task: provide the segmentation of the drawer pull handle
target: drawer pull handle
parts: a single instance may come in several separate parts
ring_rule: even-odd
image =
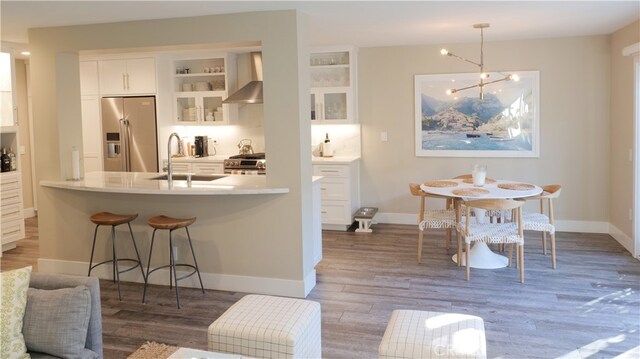
[[[322,214],[326,214],[328,212],[326,211],[321,211]]]
[[[337,173],[340,171],[336,170],[321,170],[321,172],[326,173]]]
[[[321,191],[322,189],[323,191],[328,189],[326,188],[321,187]]]

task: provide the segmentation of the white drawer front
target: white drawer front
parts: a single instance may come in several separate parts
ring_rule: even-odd
[[[349,177],[349,170],[348,166],[334,165],[313,165],[313,174],[317,176],[336,177]]]
[[[345,201],[349,199],[349,181],[345,178],[338,178],[326,177],[321,180],[320,186],[321,190],[321,197],[323,201],[328,200],[345,200]]]
[[[1,231],[2,244],[8,243],[20,239],[24,238],[24,220],[18,220],[16,221],[12,221],[8,223],[3,223]]]
[[[18,220],[22,219],[21,207],[20,203],[4,205],[4,202],[0,209],[0,223],[6,223],[13,220]]]
[[[172,164],[173,169],[174,173],[178,172],[185,173],[191,172],[191,164],[187,162],[179,162],[173,161]],[[163,167],[168,167],[168,163],[167,160],[163,160]]]
[[[180,172],[191,172],[191,168],[190,164],[186,163],[173,163],[172,165],[174,174],[175,173]]]
[[[18,172],[13,171],[15,172],[6,172],[1,174],[0,177],[0,185],[2,185],[1,189],[2,188],[3,188],[7,185],[14,183],[18,184],[19,180],[19,177]]]
[[[224,172],[224,165],[220,163],[193,163],[192,166],[192,172],[199,174],[223,174]]]
[[[352,224],[350,211],[348,203],[344,202],[323,202],[321,205],[322,223],[325,224],[348,224]]]
[[[20,188],[20,184],[17,180],[15,181],[10,181],[2,182],[0,189],[3,192],[8,191],[15,190]]]
[[[2,191],[0,191],[0,199],[2,206],[10,204],[19,203],[20,201],[20,189],[5,190],[4,185]]]

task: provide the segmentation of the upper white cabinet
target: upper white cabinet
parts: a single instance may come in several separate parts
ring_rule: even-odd
[[[0,52],[0,93],[1,99],[0,106],[0,126],[6,127],[7,126],[17,126],[17,117],[13,94],[13,85],[15,77],[13,70],[12,72],[13,64],[13,57],[11,53],[5,52]]]
[[[345,47],[341,48],[327,48],[314,50],[310,55],[310,71],[311,99],[310,118],[314,123],[335,124],[356,122],[357,115],[355,107],[355,51],[351,48]]]
[[[100,87],[100,91],[102,95],[119,95],[142,94],[151,94],[156,93],[156,71],[155,60],[152,56],[148,58],[118,59],[99,61]]]
[[[235,55],[231,54],[226,55],[192,58],[182,58],[173,60],[173,77],[175,112],[176,123],[183,124],[215,125],[226,124],[237,116],[237,105],[221,103],[235,90],[236,77],[235,62]]]
[[[83,96],[90,95],[99,95],[100,90],[99,86],[98,65],[98,61],[82,61],[79,63],[80,77],[80,81],[81,93]]]

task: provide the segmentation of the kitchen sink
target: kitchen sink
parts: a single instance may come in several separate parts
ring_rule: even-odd
[[[192,175],[190,176],[192,181],[211,181],[227,177],[226,175]],[[181,174],[177,174],[172,176],[173,181],[174,180],[187,180],[188,175]],[[151,178],[151,180],[166,180],[168,179],[168,175],[162,175],[160,176]]]

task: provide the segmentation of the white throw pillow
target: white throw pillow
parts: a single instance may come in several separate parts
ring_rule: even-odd
[[[27,291],[29,287],[32,266],[24,268],[0,273],[0,358],[7,359],[18,359],[31,358],[26,352],[26,346],[22,332],[23,322],[27,298]]]

